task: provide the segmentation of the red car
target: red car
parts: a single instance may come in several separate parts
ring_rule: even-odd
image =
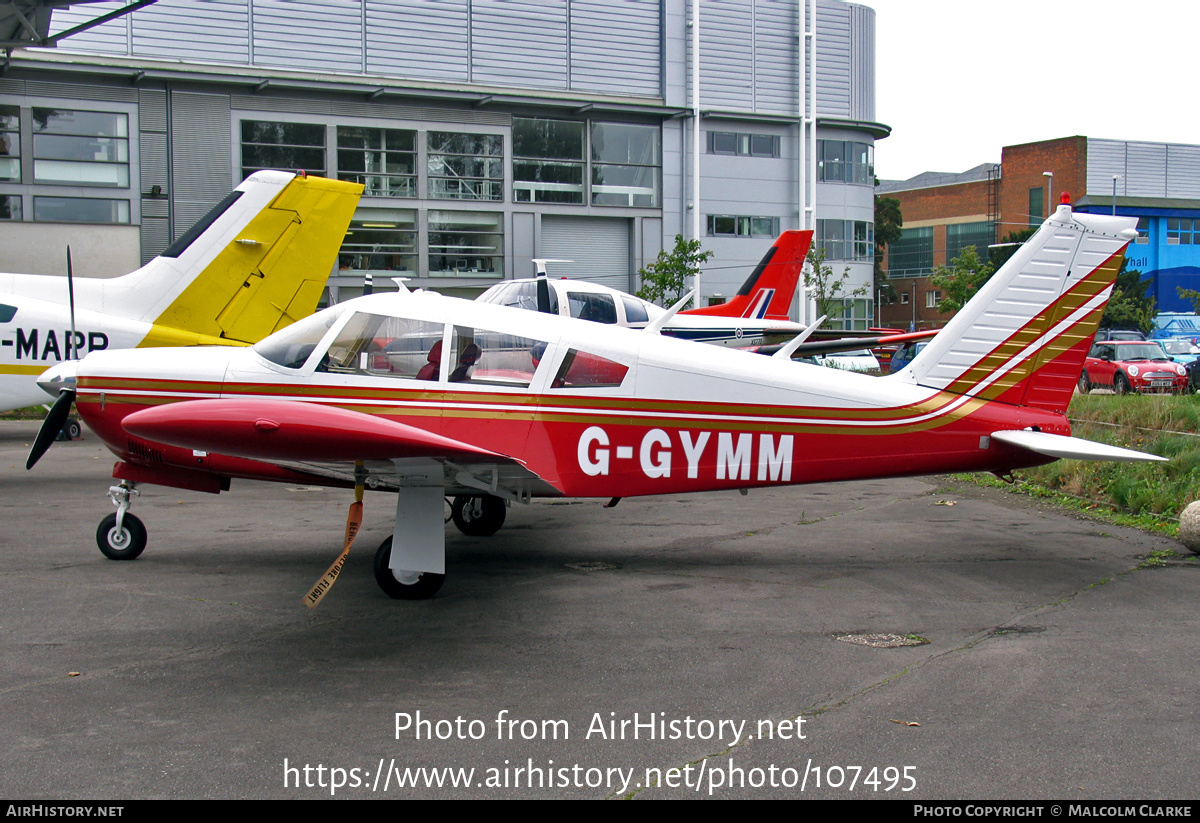
[[[1117,394],[1124,394],[1131,391],[1146,392],[1183,393],[1188,389],[1187,371],[1184,366],[1171,360],[1159,343],[1152,341],[1108,341],[1095,344],[1087,357],[1079,381],[1079,391],[1085,393],[1096,387],[1110,388]]]

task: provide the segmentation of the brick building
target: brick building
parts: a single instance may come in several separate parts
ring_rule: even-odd
[[[936,311],[941,295],[927,279],[935,267],[948,264],[968,245],[975,245],[982,260],[988,257],[988,246],[1002,241],[1008,234],[1040,224],[1066,191],[1076,210],[1138,216],[1140,236],[1127,252],[1128,261],[1149,281],[1160,311],[1192,311],[1177,295],[1176,286],[1200,288],[1200,146],[1107,140],[1074,136],[1004,147],[1000,164],[983,164],[960,174],[925,173],[904,181],[881,181],[876,194],[899,199],[904,220],[902,237],[889,248],[884,267],[896,292],[896,301],[880,306],[880,323],[886,326],[925,328],[943,326],[950,316]]]

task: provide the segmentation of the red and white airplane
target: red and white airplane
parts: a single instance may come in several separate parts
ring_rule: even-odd
[[[453,520],[468,535],[487,535],[501,527],[508,505],[540,497],[620,497],[962,471],[1007,472],[1061,458],[1153,461],[1162,458],[1073,438],[1065,413],[1129,240],[1137,235],[1133,219],[1073,212],[1063,204],[902,373],[876,378],[793,362],[786,350],[773,357],[691,343],[661,335],[425,293],[372,295],[337,305],[276,333],[250,349],[203,348],[97,352],[49,371],[43,383],[56,388],[73,375],[78,388],[63,390],[43,429],[53,435],[56,414],[74,398],[80,414],[117,456],[111,495],[118,509],[102,521],[97,536],[101,550],[114,560],[135,558],[146,545],[145,527],[127,510],[136,483],[150,483],[217,493],[241,477],[310,484],[396,492],[396,531],[376,552],[375,573],[383,591],[395,598],[428,598],[441,587],[445,572],[444,498],[451,495]],[[50,443],[41,435],[30,455],[30,467]],[[357,525],[352,504],[346,548]]]

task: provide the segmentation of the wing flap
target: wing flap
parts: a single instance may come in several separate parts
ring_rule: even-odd
[[[1058,458],[1124,462],[1150,461],[1155,462],[1166,462],[1167,459],[1159,456],[1077,438],[1027,430],[1006,430],[992,433],[991,437],[1002,442],[1037,453]]]
[[[420,457],[443,458],[465,463],[513,463],[520,462],[500,454],[389,419],[316,403],[280,400],[230,399],[209,399],[178,402],[140,410],[127,416],[121,424],[128,433],[154,442],[206,452],[267,461],[319,461],[346,462]]]

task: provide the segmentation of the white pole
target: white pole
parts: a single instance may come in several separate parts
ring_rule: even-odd
[[[700,0],[692,0],[691,28],[692,56],[691,76],[693,110],[692,125],[692,179],[693,183],[692,200],[692,238],[698,242],[701,237],[700,164],[701,138],[700,80]],[[703,296],[701,288],[701,275],[698,270],[694,277],[695,302],[694,309],[703,306]]]

